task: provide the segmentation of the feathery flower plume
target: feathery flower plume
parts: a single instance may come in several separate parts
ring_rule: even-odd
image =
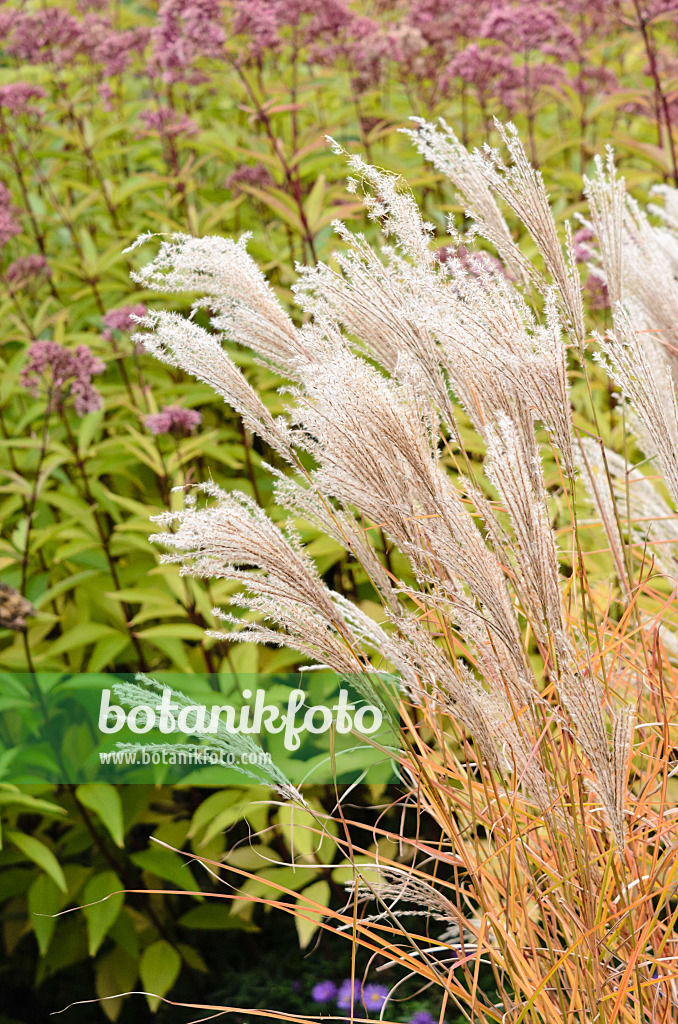
[[[509,276],[490,259],[461,252],[457,234],[444,260],[410,193],[392,176],[350,156],[350,190],[361,193],[369,216],[378,222],[389,243],[380,253],[341,224],[336,226],[342,245],[334,265],[302,269],[295,292],[308,321],[297,329],[246,251],[246,241],[173,236],[134,278],[144,288],[195,293],[194,307],[209,310],[211,330],[170,312],[150,313],[139,336],[149,351],[209,383],[290,466],[292,475],[276,474],[276,496],[289,524],[284,530],[247,497],[204,484],[204,502],[190,495],[183,511],[159,516],[159,524],[173,529],[156,535],[185,573],[234,581],[243,587],[230,603],[248,613],[245,619],[214,609],[231,630],[211,635],[287,646],[339,672],[373,678],[396,673],[406,700],[464,726],[506,792],[521,793],[545,829],[570,829],[573,812],[545,741],[553,721],[568,723],[586,765],[587,802],[595,801],[619,850],[626,837],[626,777],[633,735],[633,712],[619,705],[606,683],[596,648],[574,627],[563,596],[570,587],[553,525],[553,486],[546,483],[542,461],[555,455],[569,481],[586,469],[572,426],[567,365],[567,345],[585,346],[584,307],[572,229],[561,240],[540,175],[532,169],[512,127],[500,130],[513,162],[508,167],[495,152],[469,156],[449,129],[420,124],[413,141],[454,180],[481,232],[515,273]],[[671,417],[668,376],[660,378],[630,324],[621,341],[616,333],[598,341],[660,452],[668,487],[673,490],[678,429]],[[382,602],[382,622],[325,585],[292,526],[295,519],[315,524],[339,542],[360,563]],[[225,350],[225,342],[245,346],[278,371],[285,383],[287,414],[274,421]],[[606,184],[590,186],[595,234],[604,264],[618,235],[606,225],[619,206],[604,202],[612,172],[608,163]],[[518,214],[540,251],[548,276],[535,271],[513,241],[495,197]],[[383,562],[370,537],[378,529],[408,567],[405,579]],[[481,465],[472,468],[460,438],[469,419],[482,445]],[[612,542],[622,577],[628,538],[618,532]],[[526,289],[536,289],[541,302],[530,304]],[[604,490],[597,506],[610,510]],[[534,722],[553,716],[534,733]]]

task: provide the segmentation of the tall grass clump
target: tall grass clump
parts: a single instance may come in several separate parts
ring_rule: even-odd
[[[677,583],[678,421],[678,192],[663,188],[663,205],[644,210],[627,196],[609,154],[583,186],[589,207],[576,247],[570,226],[558,231],[540,173],[532,168],[513,126],[498,128],[507,157],[494,150],[469,153],[448,127],[419,122],[409,133],[420,152],[452,181],[473,228],[441,249],[402,182],[352,155],[349,190],[359,195],[387,241],[379,250],[337,222],[342,248],[330,262],[299,268],[295,291],[304,321],[299,328],[282,308],[241,240],[172,236],[137,277],[146,290],[198,293],[195,308],[210,312],[211,330],[173,312],[149,312],[137,340],[161,359],[209,384],[266,446],[277,499],[272,518],[248,496],[207,483],[188,496],[183,510],[162,515],[159,539],[185,574],[228,581],[237,615],[219,608],[224,638],[289,647],[301,657],[379,687],[385,674],[398,680],[402,737],[398,827],[355,820],[339,792],[334,815],[298,811],[325,856],[328,835],[354,867],[345,906],[331,910],[281,887],[263,901],[345,935],[376,964],[439,989],[440,1011],[477,1022],[678,1022],[678,867],[673,778],[678,683],[674,596]],[[360,603],[329,589],[299,537],[309,523],[339,542],[371,581],[372,600]],[[248,349],[280,375],[286,414],[273,417],[226,352],[225,341]],[[604,334],[592,331],[578,264],[585,243],[585,263],[611,298],[611,325]],[[201,859],[227,885],[215,898],[250,900],[247,871]],[[531,246],[519,249],[503,215],[507,208],[524,224]],[[399,979],[380,1015],[396,1017]],[[373,852],[384,837],[395,841],[390,855]],[[573,405],[572,380],[583,381]]]

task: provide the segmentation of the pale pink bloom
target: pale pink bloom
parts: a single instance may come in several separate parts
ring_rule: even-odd
[[[74,352],[54,341],[37,341],[32,344],[29,350],[27,363],[21,372],[20,383],[35,397],[41,394],[47,398],[49,409],[64,408],[67,398],[72,398],[75,411],[80,416],[99,409],[102,403],[102,396],[92,383],[92,376],[103,373],[106,367],[104,362],[93,355],[88,346],[80,344]]]
[[[257,165],[243,165],[237,168],[227,176],[224,182],[224,188],[236,192],[241,191],[240,185],[249,185],[260,188],[265,188],[272,184],[272,179],[268,171],[262,164]]]
[[[0,247],[6,245],[9,240],[21,232],[21,228],[15,216],[20,210],[12,204],[10,191],[4,183],[0,182]]]
[[[42,275],[47,277],[51,276],[51,271],[44,256],[37,254],[18,258],[8,266],[4,274],[5,279],[16,288],[24,287],[28,283]]]
[[[176,405],[171,406],[164,406],[160,412],[147,415],[144,422],[147,428],[155,435],[171,434],[176,437],[185,436],[194,432],[200,425],[202,421],[202,414],[195,410],[185,409]]]
[[[199,132],[199,126],[184,113],[180,113],[169,107],[161,106],[156,109],[149,109],[141,112],[139,116],[144,123],[146,128],[139,131],[138,136],[142,137],[152,132],[156,132],[163,136],[174,137],[181,135],[191,136]]]
[[[223,5],[221,0],[163,0],[159,7],[157,24],[152,31],[151,38],[153,48],[150,66],[153,72],[162,75],[166,81],[183,80],[198,59],[220,57],[226,36],[223,27]]]
[[[136,322],[131,317],[142,317],[146,315],[147,310],[145,304],[140,303],[133,305],[127,305],[107,311],[103,318],[104,327],[110,330],[116,330],[124,332],[129,332],[137,327]]]
[[[47,7],[35,13],[22,12],[14,16],[12,23],[13,32],[6,49],[13,56],[31,63],[55,62],[64,65],[78,53],[83,43],[81,24],[66,10],[56,7]]]
[[[40,114],[39,109],[30,101],[46,97],[46,91],[40,87],[24,82],[15,82],[0,86],[0,106],[6,109],[14,116],[21,114]]]

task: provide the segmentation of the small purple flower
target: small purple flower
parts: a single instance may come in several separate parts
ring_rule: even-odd
[[[44,256],[37,254],[17,258],[6,269],[4,275],[7,282],[17,289],[23,287],[31,281],[43,275],[51,277],[51,271]]]
[[[141,303],[134,305],[128,305],[110,310],[104,315],[103,320],[104,327],[109,331],[117,330],[123,332],[128,332],[136,328],[137,324],[132,318],[133,316],[142,317],[146,315],[147,307]],[[104,335],[109,340],[108,335]]]
[[[39,114],[39,109],[30,101],[46,97],[46,91],[40,87],[23,82],[13,82],[0,87],[0,106],[8,110],[12,115],[27,114]]]
[[[438,1024],[438,1018],[434,1018],[432,1014],[426,1010],[422,1010],[415,1013],[410,1020],[410,1024]]]
[[[388,995],[388,987],[376,984],[368,984],[363,988],[362,999],[367,1010],[381,1011],[386,1002]]]
[[[337,987],[333,981],[329,980],[318,982],[313,988],[311,994],[312,1000],[316,1003],[326,1003],[331,1001],[337,996]]]
[[[181,135],[194,136],[199,130],[199,126],[184,113],[180,113],[169,107],[159,106],[158,108],[141,111],[140,118],[145,124],[145,130],[140,130],[136,136],[140,138],[154,132],[167,137],[175,137]]]
[[[588,244],[595,238],[591,228],[585,226],[574,233],[573,240],[574,257],[577,263],[584,263],[591,259],[592,252],[591,248]]]
[[[361,984],[358,980],[352,981],[350,978],[343,981],[338,990],[336,1000],[338,1007],[342,1009],[349,1009],[360,999],[361,989]]]
[[[592,272],[590,272],[584,285],[584,290],[588,298],[589,309],[596,310],[610,309],[610,301],[607,286],[600,276]]]
[[[20,210],[12,204],[11,195],[10,191],[4,183],[0,182],[0,247],[6,245],[9,240],[21,232],[21,227],[14,217]]]
[[[164,406],[159,413],[150,414],[145,417],[145,426],[155,435],[171,434],[176,437],[181,437],[192,433],[202,422],[202,414],[198,411],[186,409],[176,406]]]
[[[72,397],[75,411],[79,416],[100,409],[102,402],[102,396],[92,383],[92,376],[103,373],[106,367],[104,362],[96,357],[86,345],[80,345],[74,352],[54,341],[36,341],[30,346],[28,362],[21,372],[20,383],[35,397],[43,393],[48,398],[48,409],[63,408],[67,397]]]
[[[266,168],[262,165],[241,165],[228,175],[224,182],[224,188],[237,192],[242,192],[242,185],[248,185],[263,189],[272,184],[272,179]]]

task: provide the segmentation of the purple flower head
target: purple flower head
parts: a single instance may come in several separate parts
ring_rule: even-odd
[[[314,1003],[325,1003],[329,1002],[335,998],[337,994],[337,987],[335,983],[330,980],[318,982],[311,991],[311,997]]]
[[[103,318],[104,327],[111,331],[116,330],[124,332],[129,332],[136,328],[137,324],[132,318],[133,316],[142,317],[146,315],[147,309],[144,304],[139,303],[135,305],[128,305],[107,311]]]
[[[113,111],[113,90],[108,82],[102,82],[99,86],[98,92],[103,110],[109,113]]]
[[[199,57],[220,57],[226,35],[222,26],[223,8],[221,0],[163,0],[158,11],[158,22],[151,34],[153,48],[151,62],[151,68],[154,73],[159,74],[168,82],[184,80]]]
[[[232,30],[234,35],[245,35],[249,37],[249,44],[247,48],[247,59],[258,59],[263,56],[265,52],[274,50],[280,45],[279,28],[280,28],[278,3],[265,0],[234,0]]]
[[[15,116],[22,114],[39,114],[40,110],[31,103],[32,100],[41,99],[46,96],[46,92],[41,87],[22,82],[14,82],[0,87],[0,107],[4,108]]]
[[[385,1004],[388,996],[388,987],[376,984],[368,984],[363,987],[362,1000],[367,1010],[371,1010],[380,1012]]]
[[[249,185],[263,189],[272,184],[272,179],[268,171],[262,164],[257,165],[242,165],[229,174],[224,183],[224,188],[237,192],[242,191],[240,185]]]
[[[357,979],[353,982],[350,978],[343,981],[338,990],[336,1000],[338,1007],[342,1009],[350,1009],[360,998],[361,988],[361,984]]]
[[[438,1024],[438,1018],[434,1018],[430,1012],[423,1010],[424,1011],[419,1011],[413,1015],[410,1021],[410,1024]]]
[[[553,9],[539,3],[529,2],[515,6],[504,4],[493,7],[481,25],[480,36],[497,39],[512,51],[521,53],[536,50],[564,59],[571,55],[574,41],[572,34]]]
[[[63,66],[71,60],[80,50],[84,42],[80,23],[66,10],[56,7],[47,7],[35,13],[21,13],[15,17],[13,24],[13,34],[7,46],[8,52],[22,60],[32,63],[41,63],[54,62]]]
[[[142,130],[138,133],[138,137],[142,137],[153,132],[157,132],[163,136],[194,135],[199,131],[199,126],[184,113],[180,113],[169,107],[161,106],[156,109],[151,109],[140,112],[140,117],[146,126],[146,130]]]
[[[457,47],[460,39],[470,39],[479,35],[482,19],[492,7],[491,0],[455,0],[454,4],[446,0],[414,0],[407,18],[408,22],[418,29],[432,48],[438,59],[449,58]]]
[[[21,227],[14,217],[20,210],[12,204],[10,191],[4,183],[0,182],[0,247],[6,245],[9,240],[21,232]]]
[[[83,23],[86,33],[87,45],[83,47],[91,61],[102,66],[102,78],[121,74],[129,66],[133,52],[141,52],[146,46],[150,38],[150,30],[144,27],[121,31],[114,30],[106,18],[89,15]]]
[[[32,344],[28,353],[28,361],[21,373],[20,382],[35,398],[42,394],[48,399],[48,409],[63,408],[67,399],[72,398],[76,413],[81,416],[88,412],[99,410],[102,403],[101,395],[92,383],[92,377],[104,372],[106,363],[95,357],[87,345],[80,345],[74,352],[54,341],[37,341]]]
[[[503,100],[506,95],[516,89],[520,82],[519,70],[514,66],[510,55],[498,52],[495,47],[481,47],[476,43],[472,43],[454,57],[443,74],[442,83],[445,88],[452,78],[458,77],[476,89],[482,102],[487,102],[491,94],[497,94]]]
[[[150,414],[145,417],[145,426],[155,435],[171,434],[176,437],[181,437],[192,433],[202,422],[202,415],[199,411],[184,409],[179,406],[163,406],[162,410],[155,414]]]
[[[594,238],[594,234],[591,228],[584,226],[574,233],[573,238],[573,246],[575,261],[578,263],[583,263],[589,261],[592,255],[592,247],[586,243],[592,242]]]
[[[588,299],[588,305],[591,310],[604,310],[610,308],[610,303],[609,294],[607,286],[600,276],[590,272],[584,285],[584,289]]]
[[[50,277],[51,271],[44,256],[37,254],[18,258],[8,266],[4,274],[6,281],[15,288],[22,288],[31,281],[42,275]]]

